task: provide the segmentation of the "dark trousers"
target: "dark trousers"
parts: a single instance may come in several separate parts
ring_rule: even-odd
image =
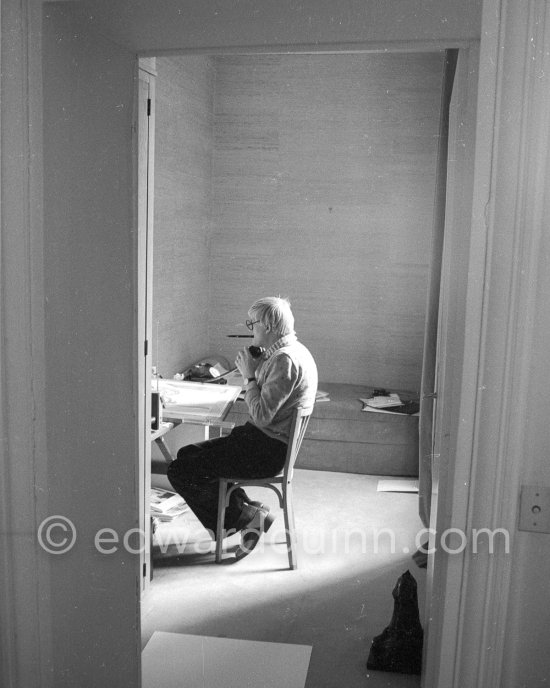
[[[178,451],[177,458],[168,467],[167,476],[174,489],[181,495],[206,529],[215,537],[218,508],[218,477],[263,478],[273,477],[282,470],[286,458],[287,444],[266,435],[250,422],[233,429],[228,436],[184,446]],[[252,519],[256,510],[248,505],[248,498],[242,487],[232,491],[226,512],[224,527],[226,531],[238,531],[244,529]]]

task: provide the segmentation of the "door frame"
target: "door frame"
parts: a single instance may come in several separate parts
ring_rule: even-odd
[[[494,131],[506,125],[496,99],[502,95],[503,64],[501,46],[519,58],[513,85],[519,91],[535,46],[525,41],[524,22],[532,23],[534,0],[514,4],[511,0],[483,0],[483,24],[481,33],[479,102],[476,115],[475,182],[472,194],[471,243],[467,264],[461,268],[468,277],[466,332],[462,370],[456,373],[454,402],[441,417],[461,424],[452,442],[457,465],[454,476],[469,477],[474,469],[481,472],[472,483],[447,485],[446,524],[458,513],[470,518],[483,510],[478,503],[482,499],[493,519],[499,516],[499,503],[509,510],[508,523],[515,519],[519,457],[525,445],[520,423],[527,412],[527,389],[518,381],[528,362],[529,332],[516,327],[533,315],[528,306],[536,287],[516,281],[501,300],[502,308],[516,307],[502,342],[487,356],[493,338],[504,333],[489,321],[485,306],[506,278],[532,266],[541,228],[534,215],[540,211],[544,196],[540,191],[548,173],[537,171],[524,175],[524,163],[518,164]],[[10,533],[14,514],[24,515],[28,532],[34,532],[37,521],[34,501],[29,498],[37,479],[46,473],[44,413],[40,400],[43,387],[43,287],[40,276],[42,254],[43,220],[38,208],[42,177],[39,139],[41,110],[40,4],[26,0],[13,7],[13,17],[2,18],[2,39],[19,41],[12,52],[3,50],[2,55],[3,73],[17,97],[1,99],[2,124],[11,135],[3,140],[2,160],[10,159],[11,169],[2,176],[2,244],[14,267],[2,279],[2,325],[7,312],[20,313],[23,293],[34,305],[3,331],[2,370],[11,376],[2,380],[1,424],[10,456],[15,454],[14,444],[25,442],[24,455],[34,459],[19,466],[17,474],[7,471],[2,489],[3,507],[0,511],[1,531]],[[459,565],[442,580],[442,592],[461,597],[441,611],[442,639],[436,644],[455,674],[439,686],[501,686],[499,668],[504,658],[504,640],[500,634],[506,614],[506,600],[510,584],[510,563],[500,570],[501,559],[481,559]],[[5,624],[4,636],[10,639],[0,673],[4,677],[42,674],[44,686],[52,670],[48,663],[48,613],[45,596],[36,592],[45,581],[14,546],[1,582],[0,607]],[[495,214],[522,206],[537,191],[541,197],[528,207],[525,227],[510,218],[514,231],[502,238],[513,257],[503,266],[494,263]],[[510,185],[509,204],[494,198],[495,175],[492,165],[497,159],[516,167],[511,175],[521,183]],[[484,398],[477,384],[500,379],[507,372],[500,405]],[[519,15],[518,31],[500,34],[504,9]],[[460,661],[465,658],[477,675],[476,681],[460,683]],[[35,404],[18,405],[13,402],[32,386]],[[498,446],[491,448],[492,424],[479,421],[499,421]],[[28,182],[18,185],[12,162],[29,174]],[[34,124],[30,143],[27,122],[20,113],[29,113]],[[536,80],[526,87],[526,96],[532,99],[538,87]],[[127,631],[135,636],[136,652],[142,646],[138,628]],[[458,629],[447,637],[450,627],[458,625],[452,607],[460,609]],[[515,466],[505,467],[506,454],[515,456]],[[444,662],[433,650],[429,655],[430,662]],[[32,36],[29,46],[18,38]],[[542,177],[531,187],[532,174]],[[14,395],[6,393],[11,378]],[[477,457],[483,458],[483,466],[473,464]],[[29,656],[41,658],[33,664],[28,661]],[[485,647],[493,647],[490,657],[485,654]],[[36,559],[41,552],[35,543]],[[27,95],[26,104],[17,100]]]
[[[440,310],[439,320],[446,323],[438,335],[438,339],[456,327],[455,310],[460,312],[461,323],[467,317],[466,286],[468,275],[468,265],[462,262],[453,269],[456,246],[464,246],[464,237],[470,238],[470,212],[472,200],[473,159],[475,148],[476,101],[478,85],[479,41],[450,42],[444,46],[440,41],[387,45],[383,48],[355,47],[351,52],[358,53],[415,52],[442,52],[449,48],[458,49],[458,62],[451,97],[459,103],[453,131],[449,130],[449,154],[455,162],[452,172],[456,187],[447,195],[445,237],[443,251]],[[456,360],[452,355],[448,366],[445,361],[439,361],[447,373],[440,378],[437,409],[434,421],[434,438],[439,437],[440,442],[449,435],[449,430],[458,414],[453,393],[445,386],[451,377],[454,391],[461,385],[462,368],[456,366]],[[428,634],[429,641],[424,646],[429,649],[425,654],[423,685],[427,688],[437,684],[442,688],[445,684],[430,683],[427,679],[441,668],[435,658],[440,659],[443,654],[444,647],[439,633]],[[428,589],[432,598],[443,590],[446,581],[444,568],[434,567],[434,556],[430,555],[428,570]],[[464,301],[458,305],[449,290],[457,281],[462,284]],[[442,621],[427,598],[425,618],[434,617],[433,625],[439,628]],[[440,479],[434,487],[436,508],[432,508],[432,515],[437,513],[437,491],[443,489]],[[454,342],[446,342],[445,346],[439,345],[438,349],[446,358],[448,348],[454,346]],[[324,54],[326,49],[294,50],[316,54]],[[236,50],[203,51],[209,54],[230,54]],[[173,54],[197,54],[202,51],[173,51]],[[240,50],[239,54],[258,54],[258,50]],[[329,51],[333,53],[350,51],[348,46]],[[458,572],[453,570],[455,576],[451,584],[456,584]],[[452,272],[452,280],[448,279],[449,275],[443,276],[445,271]],[[470,317],[474,322],[476,313],[470,313]],[[452,484],[452,477],[446,475],[446,479]],[[453,456],[449,447],[446,456]],[[440,520],[443,514],[436,514],[436,518]],[[138,277],[138,285],[143,282]],[[468,211],[464,213],[465,203]]]
[[[464,492],[460,490],[470,479],[471,467],[466,458],[469,454],[459,444],[467,440],[468,428],[473,428],[473,419],[466,416],[462,405],[476,393],[471,381],[477,378],[475,358],[466,354],[476,346],[476,322],[480,314],[469,299],[467,274],[468,260],[477,262],[477,267],[483,270],[483,254],[478,250],[473,251],[476,242],[471,229],[476,142],[476,117],[478,98],[477,74],[479,63],[479,45],[472,43],[467,51],[459,51],[450,106],[449,120],[447,178],[445,218],[437,326],[437,343],[432,436],[432,483],[429,548],[425,613],[426,622],[422,684],[424,688],[452,686],[453,661],[450,656],[459,641],[458,610],[460,595],[448,594],[448,590],[460,591],[463,573],[462,558],[459,554],[450,556],[438,546],[437,535],[452,527],[466,532]],[[465,405],[471,414],[476,406],[474,399]]]
[[[150,501],[148,497],[151,489],[151,401],[152,349],[154,342],[152,327],[152,312],[154,208],[154,159],[155,125],[154,114],[156,73],[153,60],[140,58],[137,66],[138,76],[136,80],[137,142],[137,249],[138,351],[143,352],[138,357],[138,422],[139,444],[138,450],[139,502],[139,526],[143,539],[143,546],[140,551],[141,593],[147,593],[152,573]]]
[[[467,275],[464,345],[459,368],[453,368],[449,355],[456,333],[442,312],[440,387],[446,390],[444,402],[437,405],[436,451],[455,462],[439,473],[435,493],[437,508],[432,512],[438,535],[451,528],[450,553],[438,548],[430,562],[433,567],[432,613],[424,687],[457,688],[464,686],[491,688],[516,685],[523,664],[510,654],[509,605],[520,595],[513,587],[513,566],[520,565],[520,553],[516,547],[519,491],[528,444],[525,419],[529,412],[529,378],[537,297],[537,270],[548,182],[546,151],[549,112],[547,83],[539,77],[546,63],[550,41],[550,7],[540,0],[484,0],[479,61],[472,188],[470,194],[470,245],[463,270]],[[475,531],[499,532],[500,540],[480,542],[474,551]],[[453,282],[446,286],[452,298]]]

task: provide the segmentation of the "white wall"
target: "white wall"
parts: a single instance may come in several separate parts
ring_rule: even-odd
[[[94,24],[100,24],[103,30],[128,46],[155,55],[180,49],[207,51],[224,47],[252,46],[260,50],[282,45],[326,47],[369,43],[386,46],[391,42],[405,41],[413,43],[442,41],[447,47],[451,42],[480,38],[481,0],[420,0],[344,0],[302,0],[298,3],[293,0],[251,0],[247,2],[234,0],[163,0],[161,13],[156,2],[145,0],[79,0],[84,12]]]
[[[170,377],[207,355],[205,345],[208,340],[208,323],[210,311],[209,249],[212,197],[211,189],[212,179],[214,72],[212,60],[207,56],[157,58],[155,130],[155,192],[153,310],[153,363],[164,377]]]
[[[131,53],[69,21],[61,10],[50,7],[44,21],[44,207],[45,337],[47,446],[42,448],[47,461],[47,483],[38,489],[46,491],[50,514],[59,514],[73,521],[78,536],[74,548],[66,554],[49,557],[52,650],[50,679],[55,687],[113,685],[120,688],[138,685],[139,624],[138,599],[140,572],[139,557],[120,548],[116,554],[100,554],[94,545],[95,534],[102,528],[113,528],[121,535],[138,526],[137,491],[137,430],[135,274],[136,252],[133,225],[133,179],[132,134],[135,58]]]
[[[419,390],[431,246],[443,63],[442,52],[410,54],[394,54],[233,56],[216,58],[211,265],[210,347],[233,359],[240,341],[227,339],[226,334],[240,332],[249,304],[264,294],[288,295],[293,305],[298,335],[314,354],[322,381],[366,384],[404,390]]]
[[[242,342],[225,335],[240,332],[249,304],[265,292],[290,296],[300,337],[314,353],[322,381],[360,383],[414,391],[420,386],[428,272],[430,261],[443,63],[442,52],[413,54],[289,55],[214,57],[182,56],[157,59],[154,278],[154,360],[165,377],[214,352],[232,361]]]
[[[434,464],[441,467],[437,527],[440,534],[448,527],[455,529],[448,541],[452,554],[439,547],[433,562],[442,586],[432,598],[430,641],[440,645],[437,677],[433,674],[425,686],[478,686],[482,688],[529,688],[547,683],[550,671],[547,637],[550,601],[547,573],[550,563],[549,534],[519,531],[519,497],[522,484],[549,487],[548,452],[550,438],[546,407],[550,325],[547,306],[550,290],[547,277],[550,170],[548,151],[550,124],[550,6],[543,1],[488,0],[484,4],[473,182],[474,187],[467,291],[462,380],[444,379],[445,407],[458,403],[447,433],[435,447]],[[491,549],[488,538],[481,537],[474,550],[475,530],[500,530]],[[448,352],[452,351],[453,324],[448,329]],[[460,550],[460,530],[466,538],[464,549]]]
[[[493,294],[512,285],[510,307],[491,305],[490,318],[501,325],[500,337],[493,333],[493,348],[506,347],[511,362],[503,376],[502,421],[511,433],[492,433],[479,448],[484,452],[496,443],[503,455],[502,468],[510,483],[497,507],[501,521],[507,524],[512,533],[512,549],[504,572],[510,576],[510,587],[502,604],[509,605],[509,613],[500,630],[504,649],[501,686],[505,688],[546,685],[550,679],[550,657],[548,638],[550,623],[550,588],[547,575],[550,568],[550,533],[518,531],[518,499],[522,484],[550,490],[550,428],[547,405],[550,374],[550,277],[548,269],[550,254],[549,220],[550,216],[550,5],[546,2],[515,3],[505,2],[501,39],[503,47],[500,68],[504,76],[499,95],[495,132],[499,138],[501,159],[497,159],[494,180],[495,205],[493,219],[495,230],[491,263]],[[496,282],[500,264],[510,265],[509,277]],[[494,390],[494,376],[488,375],[486,384]]]

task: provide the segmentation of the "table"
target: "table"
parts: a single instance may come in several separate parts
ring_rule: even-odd
[[[175,459],[165,441],[166,435],[179,425],[185,423],[204,426],[204,440],[209,439],[210,428],[215,427],[220,430],[220,434],[232,430],[236,423],[225,420],[241,391],[241,386],[235,385],[226,385],[160,379],[154,384],[160,393],[163,403],[162,419],[158,429],[151,430],[151,441],[156,443],[159,448],[166,463],[170,464]],[[153,570],[151,554],[152,550],[152,528],[145,556],[152,580]],[[147,462],[145,483],[146,487],[146,495],[150,487],[150,462]],[[146,509],[146,518],[150,512]]]
[[[219,429],[221,434],[226,431],[233,429],[235,423],[224,420],[241,392],[241,386],[158,379],[158,389],[163,400],[163,419],[158,430],[151,430],[151,440],[157,444],[166,462],[171,463],[174,459],[164,438],[175,426],[186,423],[204,426],[205,439],[209,439],[209,431],[211,426]]]
[[[174,459],[169,448],[165,442],[164,436],[175,427],[175,422],[170,422],[162,421],[159,428],[151,431],[151,441],[155,442],[159,448],[166,462],[171,463]]]

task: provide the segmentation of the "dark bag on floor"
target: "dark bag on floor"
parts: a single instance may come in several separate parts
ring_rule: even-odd
[[[373,639],[367,662],[367,669],[410,674],[421,674],[423,633],[419,617],[416,580],[407,570],[397,581],[392,593],[394,600],[394,609],[391,621],[381,634]]]

